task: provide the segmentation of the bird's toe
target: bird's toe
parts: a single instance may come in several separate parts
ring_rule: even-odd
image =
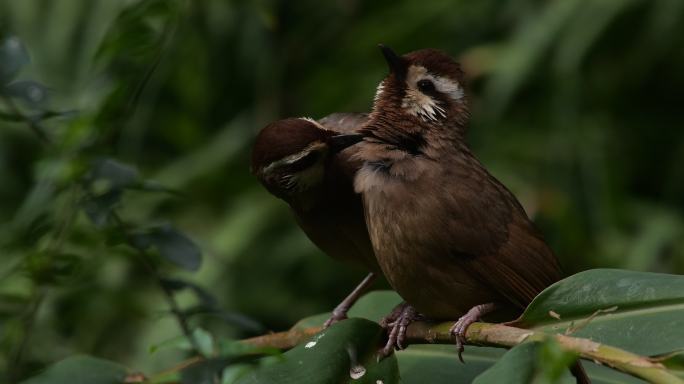
[[[347,313],[337,313],[333,312],[333,313],[330,318],[328,318],[324,323],[322,327],[327,328],[336,323],[340,321],[344,320],[348,318],[346,314]]]

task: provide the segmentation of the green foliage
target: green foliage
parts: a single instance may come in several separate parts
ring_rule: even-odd
[[[468,346],[465,352],[466,365],[458,363],[455,346],[414,345],[379,362],[376,354],[383,341],[384,333],[376,322],[368,320],[377,318],[378,310],[400,300],[394,292],[378,291],[364,296],[351,310],[352,319],[338,323],[281,355],[272,350],[255,348],[216,338],[200,327],[191,334],[206,361],[181,369],[180,374],[189,383],[211,382],[213,375],[223,375],[223,383],[318,383],[339,382],[398,383],[400,377],[403,383],[500,383],[574,383],[568,369],[577,357],[550,338],[522,343],[504,354],[499,349]],[[628,301],[607,313],[603,308],[617,283],[630,279],[633,286],[648,287],[650,303],[659,303],[657,298],[669,295],[670,301],[681,299],[681,290],[672,290],[682,278],[664,274],[655,279],[654,274],[612,270],[591,270],[570,277],[543,291],[528,308],[522,319],[535,329],[533,313],[543,313],[544,332],[577,335],[597,322],[602,328],[621,327],[621,316],[627,316],[620,309],[623,304],[628,312],[635,309]],[[606,344],[628,344],[626,349],[646,355],[650,338],[665,346],[661,349],[671,352],[655,358],[675,372],[681,369],[680,346],[667,343],[669,339],[682,339],[678,334],[680,326],[657,329],[650,328],[650,318],[633,318],[632,327],[650,330],[650,334],[622,332],[622,338],[602,341]],[[583,361],[594,383],[640,382],[606,367]],[[57,364],[33,380],[47,380],[70,366],[77,357]],[[564,312],[565,308],[579,308],[572,323],[557,317],[556,309]],[[320,325],[317,319],[324,319],[328,313],[300,321],[293,329]],[[189,340],[177,339],[164,344],[185,349],[193,348]],[[162,373],[151,377],[152,382],[164,382],[179,376]],[[599,300],[577,286],[591,281],[593,292],[605,299]],[[85,364],[77,371],[73,371],[75,378],[87,377],[91,364]],[[598,341],[604,334],[596,331],[583,336]],[[670,315],[651,308],[654,317]],[[244,364],[264,354],[257,364]],[[641,304],[641,311],[648,311],[646,304]],[[87,358],[99,364],[104,364],[99,360]],[[657,284],[668,279],[670,284]]]
[[[313,337],[309,342],[298,346],[282,355],[280,361],[265,361],[258,369],[245,375],[236,382],[241,384],[262,383],[321,383],[342,382],[367,383],[376,384],[378,380],[388,384],[398,383],[398,370],[395,356],[378,361],[376,351],[384,332],[376,323],[361,319],[351,319],[337,324]]]
[[[575,383],[575,379],[569,374],[568,367],[574,358],[569,361],[565,359],[555,359],[542,352],[555,347],[549,342],[540,345],[540,343],[531,342],[525,343],[513,348],[489,369],[477,377],[472,384],[500,383],[523,384],[533,383],[537,384],[546,383],[561,383],[570,384]],[[554,372],[553,376],[542,372]]]
[[[151,247],[157,250],[162,257],[179,267],[192,271],[199,269],[201,262],[201,253],[195,244],[186,236],[169,225],[162,225],[134,232],[130,234],[132,246],[142,251],[146,251]]]
[[[22,382],[24,384],[120,384],[124,381],[127,374],[127,369],[120,365],[104,360],[88,356],[81,355],[70,357],[51,366],[38,376]]]
[[[615,270],[606,270],[598,269],[579,273],[551,286],[541,293],[528,307],[519,322],[523,327],[558,332],[570,330],[574,336],[587,338],[643,355],[658,355],[684,349],[684,296],[684,276]],[[552,318],[551,311],[560,318]]]
[[[683,316],[678,312],[683,290],[678,287],[684,280],[682,276],[599,269],[580,273],[560,281],[539,294],[516,323],[530,329],[585,338],[647,356],[661,355],[665,364],[677,374],[681,368],[680,355],[684,338],[681,334]],[[564,349],[553,339],[549,339],[522,343],[504,354],[493,348],[467,347],[464,355],[465,367],[458,363],[455,347],[415,345],[397,353],[399,375],[404,383],[502,383],[574,383],[568,368],[578,356]],[[344,382],[350,365],[346,359],[342,368],[332,369],[329,362],[341,360],[325,355],[334,353],[341,354],[345,344],[355,337],[360,330],[349,333],[338,331],[342,324],[350,330],[356,322],[346,321],[337,326],[323,332],[285,354],[289,363],[267,364],[238,382],[284,382],[293,378],[295,382]],[[395,292],[379,291],[364,296],[350,311],[351,316],[366,319],[378,320],[378,309],[387,314],[387,305],[396,305],[400,300]],[[584,360],[584,365],[594,383],[639,382],[641,381]],[[320,326],[329,313],[301,320],[294,328]],[[394,383],[396,372],[385,371],[385,376],[379,377],[386,383]],[[376,336],[366,336],[363,340],[376,348],[380,345]],[[332,334],[337,338],[334,343],[324,344],[317,341]],[[318,354],[306,353],[306,345],[316,345]],[[323,354],[327,360],[319,360]],[[319,362],[328,361],[328,366]]]

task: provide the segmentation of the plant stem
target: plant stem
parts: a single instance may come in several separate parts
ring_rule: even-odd
[[[182,332],[187,339],[191,346],[194,354],[201,355],[199,346],[192,334],[189,324],[185,315],[181,309],[174,295],[174,293],[168,286],[164,284],[163,280],[157,269],[148,260],[149,256],[146,252],[137,248],[133,247],[139,256],[140,261],[157,283],[163,293],[171,312],[174,316]],[[121,218],[116,212],[112,212],[111,215],[112,220],[118,229],[127,238],[129,238],[127,226]]]
[[[586,339],[567,336],[560,334],[553,334],[508,326],[500,324],[482,323],[474,323],[468,329],[466,335],[467,343],[473,345],[488,346],[510,348],[527,341],[541,341],[551,337],[555,338],[562,348],[576,353],[582,358],[609,366],[633,376],[658,384],[684,383],[681,379],[666,370],[663,365],[646,357]],[[453,323],[432,324],[423,322],[414,322],[407,329],[407,344],[454,344],[454,339],[449,330]],[[305,341],[322,330],[322,326],[303,329],[294,329],[284,332],[270,334],[243,340],[244,343],[261,347],[273,347],[283,349],[289,349]]]
[[[46,288],[39,286],[33,296],[31,303],[22,317],[22,336],[21,340],[16,347],[11,355],[7,375],[9,382],[14,382],[20,378],[22,374],[23,365],[21,363],[25,351],[30,339],[35,322],[36,315],[47,295]]]

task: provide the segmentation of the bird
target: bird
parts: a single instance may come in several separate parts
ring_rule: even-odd
[[[349,144],[332,138],[341,134],[354,132],[367,121],[367,114],[357,113],[334,113],[317,121],[309,118],[290,118],[274,122],[263,128],[256,137],[251,156],[251,172],[270,193],[286,202],[290,207],[298,224],[311,241],[326,254],[336,259],[352,262],[370,271],[362,281],[333,311],[331,317],[323,324],[326,328],[338,321],[345,319],[349,308],[371,285],[376,279],[380,270],[374,254],[366,226],[361,199],[353,190],[353,176],[362,163],[352,159],[354,147],[337,151],[336,147]]]
[[[355,174],[354,190],[362,195],[367,225],[376,258],[381,269],[390,284],[405,301],[382,321],[390,330],[384,353],[402,348],[407,325],[419,318],[450,321],[457,319],[450,330],[455,339],[461,361],[466,330],[470,324],[493,312],[521,313],[537,294],[563,277],[558,259],[515,196],[485,168],[466,143],[467,126],[470,119],[468,99],[464,86],[464,73],[459,64],[444,52],[434,49],[422,49],[400,56],[388,47],[380,45],[391,73],[378,84],[372,110],[365,125],[347,137],[346,142],[356,148],[353,158],[363,163]]]

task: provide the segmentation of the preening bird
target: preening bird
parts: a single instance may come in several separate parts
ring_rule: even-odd
[[[378,86],[373,109],[360,133],[362,141],[356,145],[355,159],[364,162],[355,176],[355,190],[362,195],[367,223],[375,255],[385,277],[406,302],[384,321],[392,329],[385,352],[391,352],[395,343],[400,349],[406,327],[418,314],[433,320],[457,320],[451,329],[461,354],[465,333],[469,325],[496,309],[522,312],[535,296],[562,276],[558,260],[513,194],[486,170],[467,145],[465,139],[469,111],[461,67],[446,54],[434,49],[425,49],[398,56],[389,48],[381,46],[391,72]]]
[[[332,258],[354,262],[364,267],[371,272],[348,297],[336,307],[330,319],[325,323],[326,327],[334,322],[345,318],[349,308],[374,280],[379,271],[367,230],[360,196],[353,191],[353,178],[362,161],[352,159],[355,147],[337,151],[338,147],[348,144],[333,138],[339,134],[355,132],[367,119],[367,114],[335,113],[318,121],[302,118],[291,118],[272,123],[261,130],[257,137],[252,151],[251,168],[252,172],[269,192],[288,203],[292,210],[299,225],[313,243]]]

